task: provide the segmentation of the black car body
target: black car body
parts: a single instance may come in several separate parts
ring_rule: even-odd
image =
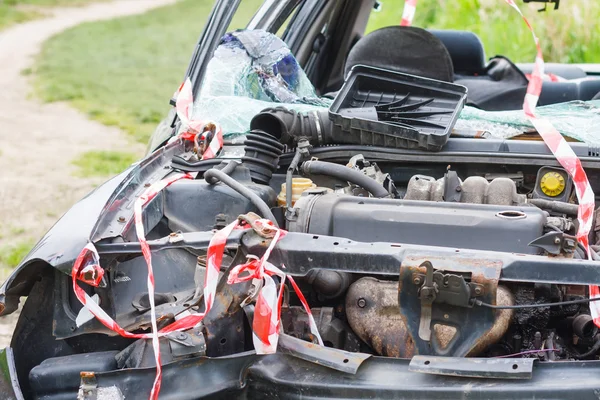
[[[0,288],[1,315],[16,311],[21,296],[27,296],[10,347],[3,351],[0,394],[2,398],[87,399],[147,399],[156,374],[149,340],[124,339],[84,312],[75,296],[70,275],[80,252],[89,241],[97,248],[106,275],[102,286],[81,285],[125,330],[147,332],[150,325],[145,263],[135,230],[134,203],[149,185],[183,170],[196,178],[177,182],[160,192],[144,209],[144,224],[153,254],[158,322],[165,324],[190,308],[199,307],[196,275],[214,232],[245,214],[261,211],[260,202],[267,203],[275,221],[289,233],[276,245],[269,261],[297,279],[312,309],[325,346],[315,345],[304,310],[290,289],[281,312],[282,332],[276,354],[256,355],[252,340],[252,311],[240,304],[253,291],[249,284],[227,285],[223,276],[214,306],[200,327],[161,340],[163,363],[161,399],[219,398],[331,398],[342,399],[369,398],[597,398],[600,388],[599,339],[587,302],[588,285],[600,285],[599,262],[588,257],[575,243],[577,205],[569,176],[542,141],[450,137],[435,153],[425,145],[399,146],[343,142],[318,144],[327,118],[307,112],[301,139],[275,137],[288,147],[266,141],[274,152],[266,179],[260,163],[248,155],[251,145],[246,138],[242,162],[226,172],[259,200],[253,200],[233,186],[203,179],[204,174],[224,160],[196,161],[190,143],[174,136],[181,123],[173,111],[152,137],[148,156],[85,197],[56,223]],[[337,93],[350,73],[345,56],[359,43],[375,1],[266,0],[246,29],[279,32],[319,94]],[[187,70],[196,97],[206,77],[208,66],[241,0],[219,0],[215,5]],[[235,232],[228,238],[223,273],[249,255],[262,255],[271,240],[249,230]],[[589,101],[600,87],[592,78],[584,83],[546,84],[540,102],[551,105],[557,99]],[[291,207],[276,200],[290,163],[316,183]],[[508,108],[526,89],[513,80],[500,83],[505,98],[467,97],[467,101],[489,110]],[[600,191],[600,160],[597,149],[585,143],[571,143],[595,191]],[[454,67],[454,82],[474,80],[468,71],[482,56],[469,51],[465,62],[452,47],[458,37],[440,35]],[[427,65],[408,66],[405,72],[437,79],[444,75],[426,56]],[[589,236],[593,248],[600,240],[594,229]],[[240,146],[240,141],[226,139],[224,148]],[[311,156],[294,157],[305,144]],[[448,90],[443,81],[434,79],[434,88]],[[350,162],[352,173],[337,168]]]

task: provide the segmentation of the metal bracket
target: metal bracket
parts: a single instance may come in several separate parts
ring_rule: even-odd
[[[421,356],[414,356],[409,365],[409,371],[429,374],[494,379],[531,379],[534,359],[530,358],[522,358],[518,359],[510,358],[473,358],[451,357]]]
[[[451,261],[445,259],[421,259],[408,256],[400,267],[399,288],[399,299],[400,313],[414,342],[417,354],[451,355],[461,357],[466,355],[475,348],[485,333],[492,328],[495,321],[494,310],[471,306],[471,300],[475,297],[495,305],[497,287],[502,265],[498,260],[463,258]],[[438,266],[438,270],[434,270],[433,261]]]
[[[278,352],[291,355],[301,359],[346,373],[355,374],[362,363],[372,355],[368,354],[352,352],[316,345],[283,333],[279,336],[278,347]]]
[[[576,237],[556,231],[557,232],[551,231],[529,243],[529,246],[537,247],[553,255],[559,255],[563,253],[572,254],[577,246],[577,241]]]
[[[200,329],[196,328],[194,330],[190,330],[186,332],[172,332],[166,335],[169,340],[169,344],[171,349],[172,355],[175,358],[194,355],[206,355],[206,345],[204,336]]]

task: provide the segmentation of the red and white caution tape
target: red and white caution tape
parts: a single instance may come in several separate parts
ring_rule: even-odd
[[[76,296],[83,305],[107,328],[126,338],[147,339],[152,339],[157,372],[150,396],[152,400],[157,399],[160,389],[162,373],[159,345],[159,336],[164,336],[167,332],[158,333],[156,318],[156,312],[154,299],[155,285],[150,248],[145,238],[142,215],[142,208],[167,186],[181,179],[192,179],[189,174],[177,174],[151,185],[136,201],[134,205],[134,214],[136,231],[143,255],[147,264],[148,272],[147,286],[149,298],[151,317],[152,332],[148,334],[134,334],[126,331],[121,327],[95,302],[89,296],[78,284],[77,281],[82,281],[97,288],[105,274],[99,263],[99,256],[92,243],[88,243],[79,255],[74,264],[72,272],[73,288]],[[182,328],[189,329],[194,325]]]
[[[544,79],[544,62],[540,42],[528,20],[524,16],[514,0],[504,0],[520,14],[532,34],[536,47],[537,53],[533,71],[530,78],[523,107],[525,113],[561,165],[567,172],[573,180],[577,197],[579,203],[578,216],[579,228],[576,237],[586,250],[589,259],[591,259],[588,237],[592,224],[595,205],[595,197],[588,179],[579,159],[564,138],[548,120],[536,116],[535,109],[540,96]],[[596,326],[600,326],[600,304],[596,302],[590,302],[590,310]],[[590,285],[589,289],[591,298],[596,298],[600,296],[600,289],[596,286]]]
[[[205,147],[201,153],[203,160],[208,159],[215,158],[223,146],[223,133],[220,125],[211,121],[195,120],[191,119],[193,108],[193,95],[191,82],[188,77],[180,87],[177,95],[176,106],[177,115],[182,122],[184,129],[183,133],[180,135],[183,139],[195,142],[199,140],[203,143]]]
[[[592,226],[595,203],[595,197],[585,172],[579,159],[564,138],[548,120],[539,117],[534,113],[542,90],[543,81],[554,78],[544,73],[544,62],[540,42],[528,20],[524,16],[514,0],[504,0],[520,14],[532,35],[536,46],[537,52],[533,71],[529,77],[529,82],[523,106],[523,110],[555,157],[573,180],[577,197],[579,203],[578,214],[579,229],[577,233],[577,239],[585,248],[589,258],[591,259],[588,236]],[[401,25],[407,26],[411,24],[416,5],[416,0],[405,0],[403,16]],[[596,325],[600,327],[600,302],[590,302],[590,309]],[[600,297],[600,287],[591,285],[589,289],[591,298]]]
[[[150,399],[157,399],[161,384],[162,371],[160,353],[155,303],[155,282],[152,264],[151,250],[145,236],[143,217],[143,208],[165,188],[175,182],[182,179],[192,179],[192,176],[188,174],[176,174],[153,184],[134,202],[134,217],[136,233],[141,247],[142,253],[147,265],[148,273],[147,281],[148,297],[150,306],[152,333],[152,344],[155,357],[157,373],[155,379],[151,392]]]
[[[79,286],[78,281],[97,287],[101,282],[105,272],[100,266],[98,253],[92,243],[87,244],[77,258],[72,269],[73,288],[77,298],[104,326],[126,338],[145,339],[152,339],[157,372],[150,396],[151,400],[157,399],[160,391],[162,372],[159,344],[159,338],[171,332],[190,329],[197,325],[211,309],[215,299],[220,270],[227,239],[234,229],[244,229],[237,220],[216,233],[211,239],[207,252],[207,267],[204,286],[204,297],[205,309],[203,313],[190,313],[158,331],[154,298],[155,286],[151,250],[145,236],[142,217],[143,207],[165,188],[178,180],[193,178],[187,174],[177,174],[151,185],[136,201],[134,207],[134,215],[136,232],[148,270],[147,284],[150,306],[152,332],[140,334],[130,333],[121,327]],[[280,330],[280,318],[284,283],[288,279],[309,316],[310,330],[320,345],[324,345],[307,302],[292,276],[288,276],[282,271],[267,261],[277,242],[286,235],[285,231],[275,227],[267,220],[256,220],[256,227],[263,232],[272,232],[273,238],[263,257],[233,268],[228,278],[228,283],[233,284],[254,279],[261,282],[256,301],[253,325],[253,340],[257,354],[270,354],[276,351]],[[280,278],[279,292],[273,278],[274,274]]]
[[[287,232],[272,225],[271,221],[262,219],[255,222],[256,226],[263,232],[272,232],[273,238],[268,248],[260,259],[253,259],[232,269],[228,277],[228,283],[233,284],[250,280],[256,280],[262,283],[262,287],[258,290],[254,313],[253,330],[253,341],[257,354],[271,354],[276,352],[277,345],[280,332],[280,325],[281,309],[285,279],[289,279],[292,286],[309,317],[309,324],[311,332],[321,346],[323,342],[318,331],[314,318],[306,300],[299,288],[291,276],[287,276],[284,272],[267,261],[274,247],[280,239],[284,237]],[[273,275],[278,276],[281,281],[278,293]]]
[[[551,73],[544,73],[543,76],[543,81],[554,82],[565,82],[568,80],[567,79]],[[525,74],[526,78],[530,80],[532,76],[532,74]]]
[[[416,8],[417,0],[405,0],[405,2],[401,21],[400,26],[411,26],[415,14]]]

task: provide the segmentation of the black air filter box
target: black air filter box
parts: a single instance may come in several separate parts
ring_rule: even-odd
[[[333,124],[333,136],[336,143],[350,143],[397,148],[420,148],[433,151],[440,151],[445,144],[466,101],[467,90],[464,86],[362,65],[358,65],[353,68],[329,110],[329,116]]]

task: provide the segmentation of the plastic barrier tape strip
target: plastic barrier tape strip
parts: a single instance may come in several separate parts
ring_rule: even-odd
[[[591,260],[588,235],[591,229],[595,204],[595,197],[585,172],[579,159],[564,138],[548,120],[536,116],[535,111],[545,77],[543,56],[540,42],[528,20],[524,16],[514,0],[505,0],[505,2],[515,9],[523,19],[531,33],[535,43],[537,51],[534,68],[529,78],[529,82],[523,106],[524,113],[530,120],[557,160],[573,180],[579,205],[578,212],[579,229],[577,233],[577,239],[583,246]],[[409,27],[415,14],[416,0],[406,0],[401,25]],[[590,310],[596,326],[600,326],[600,302],[590,302]],[[590,298],[596,298],[600,296],[600,288],[596,286],[589,286]]]

